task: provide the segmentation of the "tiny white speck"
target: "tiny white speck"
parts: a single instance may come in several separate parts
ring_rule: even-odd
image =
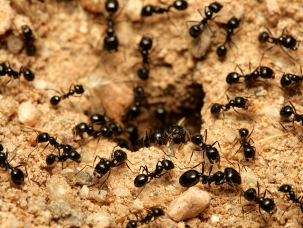
[[[219,217],[216,215],[212,215],[210,219],[212,224],[215,224],[219,222]]]

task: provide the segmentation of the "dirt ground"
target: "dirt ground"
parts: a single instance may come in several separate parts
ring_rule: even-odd
[[[5,87],[1,86],[0,105],[0,141],[9,152],[9,158],[15,156],[10,165],[26,164],[28,176],[22,186],[15,186],[11,181],[9,172],[2,168],[0,174],[0,227],[124,227],[130,219],[146,215],[146,210],[153,207],[160,207],[164,209],[185,190],[178,181],[185,168],[200,163],[203,156],[197,151],[188,165],[190,155],[195,146],[189,142],[180,147],[175,145],[175,158],[171,158],[177,167],[170,173],[169,182],[164,178],[156,178],[149,182],[135,201],[140,190],[134,186],[133,180],[139,173],[140,165],[146,165],[151,171],[164,156],[162,150],[155,146],[134,152],[124,149],[128,156],[131,171],[125,165],[113,168],[105,186],[99,191],[102,180],[93,177],[93,168],[84,166],[93,164],[95,155],[109,159],[115,144],[112,140],[101,138],[97,145],[97,139],[88,138],[79,142],[74,138],[73,127],[80,122],[88,122],[90,113],[106,111],[106,115],[120,121],[133,100],[133,88],[138,85],[143,86],[153,107],[161,103],[171,115],[166,122],[175,123],[184,116],[189,120],[184,125],[194,134],[201,125],[201,135],[207,129],[207,143],[218,141],[220,145],[221,160],[220,167],[214,166],[213,173],[231,165],[226,159],[240,167],[242,180],[241,187],[244,191],[259,184],[261,193],[268,189],[267,197],[274,198],[278,211],[271,216],[262,210],[266,225],[259,213],[258,205],[247,207],[243,216],[242,206],[248,203],[240,194],[240,189],[235,196],[234,189],[227,185],[206,187],[199,182],[196,186],[211,193],[211,204],[197,217],[176,223],[166,215],[150,223],[151,227],[302,227],[302,216],[298,205],[293,205],[284,213],[290,203],[277,188],[286,182],[298,190],[298,196],[303,195],[302,145],[302,122],[280,123],[280,109],[291,101],[299,114],[303,112],[302,103],[301,85],[287,90],[281,88],[280,80],[284,72],[303,76],[300,70],[303,55],[302,40],[303,3],[299,1],[284,1],[272,0],[219,2],[224,6],[215,19],[208,22],[209,26],[198,39],[193,40],[188,33],[191,20],[203,20],[197,9],[204,10],[212,1],[188,0],[188,8],[183,11],[171,10],[170,14],[154,15],[143,19],[140,15],[142,7],[147,4],[161,5],[160,1],[140,0],[119,1],[119,11],[113,16],[115,23],[115,32],[120,42],[117,52],[107,52],[103,47],[108,15],[101,0],[64,1],[47,0],[43,3],[35,0],[0,0],[0,36],[1,40],[0,63],[8,61],[14,70],[27,65],[35,74],[35,81],[27,82],[22,75],[20,81],[12,79]],[[47,132],[52,136],[56,135],[59,142],[72,144],[82,156],[81,163],[66,162],[63,170],[60,162],[48,167],[45,160],[53,149],[50,145],[43,151],[46,144],[41,142],[29,158],[28,154],[35,148],[37,134]],[[245,74],[261,65],[271,67],[275,73],[275,79],[261,79],[250,86],[240,83],[231,87],[225,81],[226,75],[239,66]],[[142,60],[137,47],[142,35],[152,36],[154,44],[150,54],[150,78],[144,82],[135,73]],[[274,37],[290,34],[299,41],[298,51],[288,50],[277,45],[262,55],[272,44],[259,44],[258,35],[268,27]],[[225,41],[225,33],[220,23],[225,23],[233,16],[240,18],[240,25],[233,36],[225,60],[219,60],[216,54],[217,47]],[[240,146],[238,129],[244,127],[253,131],[251,137],[257,152],[255,161],[246,162],[241,152],[234,155]],[[210,112],[210,106],[214,103],[227,103],[226,94],[232,99],[237,96],[244,96],[248,101],[248,110],[232,109],[214,117]],[[86,95],[63,100],[54,108],[48,101],[61,90],[67,92],[72,84],[83,84]],[[22,25],[28,25],[33,31],[38,54],[28,57],[23,46]],[[139,128],[141,137],[156,121],[149,108],[134,122]],[[3,75],[0,83],[4,85],[10,78]],[[166,1],[168,6],[174,1]]]

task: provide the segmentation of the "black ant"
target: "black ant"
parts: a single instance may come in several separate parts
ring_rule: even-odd
[[[283,37],[284,31],[284,29],[280,37],[277,38],[273,37],[269,29],[268,30],[267,28],[268,32],[265,31],[260,33],[258,37],[259,42],[262,43],[267,43],[265,42],[273,43],[274,45],[268,48],[262,55],[261,61],[262,60],[266,52],[273,48],[277,43],[283,51],[285,53],[293,60],[293,56],[292,58],[283,48],[284,46],[287,50],[288,49],[295,51],[297,50],[297,46],[298,42],[295,38],[290,35],[285,35],[287,36]]]
[[[131,220],[127,223],[126,228],[137,228],[137,224],[140,223],[144,223],[146,224],[150,222],[153,218],[155,219],[159,217],[164,215],[165,214],[163,210],[160,208],[151,208],[151,209],[145,217],[141,219],[137,220]]]
[[[68,159],[69,159],[78,163],[80,163],[81,155],[71,146],[67,144],[60,144],[60,149],[62,149],[63,149],[63,152],[61,156],[60,154],[60,150],[59,151],[59,156],[56,155],[52,153],[47,156],[46,161],[47,165],[52,165],[56,162],[62,162],[62,164]]]
[[[59,154],[60,153],[60,149],[64,148],[67,145],[65,144],[61,144],[56,140],[56,136],[54,137],[50,136],[47,132],[45,132],[38,134],[38,136],[36,138],[36,146],[33,151],[30,152],[28,156],[29,157],[31,153],[35,151],[37,148],[39,143],[45,142],[49,142],[47,144],[42,151],[44,151],[49,144],[53,146],[54,148],[58,150]]]
[[[107,51],[111,51],[113,50],[118,51],[119,41],[116,35],[115,36],[114,25],[113,14],[116,13],[119,7],[119,4],[117,0],[106,0],[105,5],[106,11],[109,13],[109,17],[107,19],[107,25],[108,27],[106,31],[107,35],[104,39],[104,47]]]
[[[8,62],[1,63],[0,66],[0,76],[4,76],[7,75],[11,78],[4,84],[6,86],[11,80],[12,78],[21,80],[20,79],[21,74],[23,74],[24,78],[28,81],[33,81],[35,78],[35,76],[33,72],[27,67],[21,66],[19,72],[18,72],[14,70],[10,67],[10,63],[7,61]],[[5,64],[8,63],[8,66]]]
[[[152,48],[153,40],[151,37],[143,36],[139,44],[139,50],[142,57],[142,66],[138,69],[137,74],[139,78],[143,80],[147,80],[149,77],[149,59],[148,54],[149,56],[149,50]]]
[[[143,88],[144,87],[138,86],[137,85],[134,89],[134,101],[128,109],[128,110],[126,114],[126,118],[129,119],[133,119],[137,117],[141,114],[141,111],[142,107],[147,105],[146,95]]]
[[[271,68],[264,66],[258,66],[254,71],[247,74],[244,74],[242,70],[238,65],[237,67],[241,72],[241,74],[234,72],[229,73],[226,77],[226,82],[230,85],[241,83],[239,79],[244,78],[244,81],[251,84],[252,83],[260,77],[264,79],[273,79],[275,78],[275,74],[273,70]],[[249,65],[249,68],[251,68],[251,65]]]
[[[172,4],[167,7],[161,7],[157,6],[147,5],[142,8],[141,15],[143,17],[147,17],[152,16],[153,13],[158,14],[169,13],[171,9],[171,8],[175,8],[177,10],[182,11],[188,8],[188,3],[184,0],[175,0],[173,4]]]
[[[5,168],[6,170],[10,169],[11,171],[10,175],[11,177],[12,182],[16,185],[22,185],[24,182],[24,175],[23,171],[18,167],[24,166],[26,171],[27,177],[28,175],[26,165],[19,165],[14,167],[10,165],[10,162],[14,157],[9,161],[7,160],[8,158],[8,151],[5,153],[3,152],[4,148],[2,144],[0,144],[0,167]]]
[[[240,142],[241,146],[240,147],[236,152],[235,154],[237,154],[239,150],[243,148],[243,152],[246,159],[246,160],[250,159],[254,160],[255,158],[256,149],[255,146],[250,145],[250,142],[253,141],[250,137],[253,132],[253,130],[252,130],[249,135],[249,130],[245,128],[241,128],[240,130],[239,128]]]
[[[300,206],[301,211],[303,212],[303,202],[300,200],[302,200],[302,196],[300,196],[298,197],[295,192],[291,190],[291,186],[287,184],[284,184],[277,190],[284,193],[288,193],[288,199],[292,201],[292,202],[290,206],[289,205],[287,209],[288,211],[289,207],[293,205],[292,204],[296,204]]]
[[[24,38],[26,50],[27,55],[29,56],[33,56],[35,55],[37,50],[35,45],[34,44],[35,38],[31,29],[28,25],[24,25],[20,28],[22,29],[22,33]]]
[[[301,122],[302,127],[303,125],[303,114],[298,114],[295,108],[291,102],[289,100],[290,105],[287,105],[281,108],[280,112],[280,116],[283,118],[287,118],[291,116],[292,115],[294,115],[293,119],[291,120],[293,121],[282,121],[285,122],[293,122],[293,125],[295,121],[297,122]]]
[[[241,195],[242,193],[247,201],[253,201],[257,204],[259,205],[259,212],[264,222],[267,223],[264,218],[261,212],[261,208],[262,209],[271,215],[275,213],[277,209],[275,203],[274,204],[274,199],[270,198],[265,198],[267,190],[266,189],[262,197],[259,196],[260,189],[259,188],[259,183],[257,182],[258,193],[255,188],[250,188],[244,192],[242,189]],[[243,205],[242,207],[243,217],[244,215],[244,207],[247,206],[251,206],[255,204],[245,204],[247,205]]]
[[[116,151],[114,146],[113,151],[110,160],[102,158],[101,157],[97,155],[94,160],[93,165],[98,157],[99,158],[99,162],[97,163],[95,167],[94,166],[87,165],[82,168],[76,175],[80,172],[86,167],[88,166],[94,168],[93,175],[97,178],[101,178],[106,174],[108,173],[107,177],[105,179],[101,185],[100,190],[101,192],[102,187],[109,177],[111,173],[111,168],[120,166],[124,164],[131,170],[127,163],[126,162],[127,158],[127,154],[123,151],[124,150],[118,149]]]
[[[63,100],[67,98],[69,98],[69,96],[73,96],[74,94],[78,94],[82,95],[84,93],[84,89],[82,85],[76,85],[72,84],[70,87],[69,92],[60,96],[53,96],[50,100],[50,104],[54,106],[59,104],[61,100]],[[61,92],[54,90],[59,93]]]
[[[213,145],[218,144],[220,148],[220,145],[218,141],[217,141],[212,144],[206,144],[207,138],[207,129],[205,129],[204,134],[204,140],[203,137],[201,134],[196,134],[191,137],[191,139],[190,139],[193,144],[199,147],[199,151],[200,149],[204,152],[203,156],[204,159],[204,154],[205,153],[206,156],[211,164],[218,163],[220,163],[220,155],[218,149]],[[197,150],[193,150],[191,154],[191,156],[189,162],[189,164],[193,155],[194,151],[198,151]]]
[[[162,146],[166,144],[167,139],[166,139],[165,135],[157,130],[156,132],[152,133],[151,128],[149,133],[145,132],[145,134],[138,142],[141,147],[150,147],[150,143],[151,144],[153,143],[159,145],[157,146]],[[163,150],[162,151],[168,156]]]
[[[204,8],[204,10],[205,18],[204,18],[197,24],[190,27],[189,32],[190,36],[194,38],[198,38],[202,33],[203,32],[206,25],[209,27],[207,23],[208,23],[208,21],[213,19],[213,13],[217,13],[221,10],[223,6],[219,3],[217,2],[213,2],[208,6]],[[202,16],[202,12],[198,9],[199,14]],[[191,22],[197,22],[195,21],[188,21]],[[208,12],[207,10],[208,7]],[[202,28],[200,27],[203,26]]]
[[[125,126],[124,131],[125,132],[129,135],[128,138],[133,146],[134,145],[135,145],[139,137],[138,131],[138,127],[136,125],[132,124],[129,124]]]
[[[217,54],[219,58],[225,58],[227,53],[226,45],[227,43],[230,47],[230,43],[232,43],[236,46],[234,42],[232,41],[231,36],[234,35],[234,29],[238,28],[240,21],[235,17],[233,17],[227,22],[226,27],[226,37],[225,41],[222,45],[217,48],[216,53]]]
[[[212,182],[216,185],[220,185],[226,183],[235,188],[235,184],[240,185],[242,181],[239,172],[234,169],[230,167],[224,169],[224,172],[218,171],[212,175],[211,176],[212,167],[210,167],[210,170],[208,175],[204,175],[204,162],[203,162],[193,167],[194,168],[202,164],[202,171],[201,173],[196,170],[192,169],[185,172],[180,176],[179,181],[180,185],[187,188],[191,187],[195,185],[199,182],[200,178],[202,178],[202,184],[208,184],[209,188]]]
[[[212,104],[211,109],[211,114],[215,115],[219,114],[221,110],[224,111],[224,112],[229,110],[231,106],[234,110],[234,111],[238,113],[235,109],[235,107],[245,109],[243,110],[247,110],[248,109],[247,104],[247,99],[246,99],[243,97],[235,97],[235,99],[231,101],[227,95],[228,103],[225,105],[216,103]]]
[[[286,87],[288,87],[292,85],[297,85],[301,84],[303,80],[302,71],[302,66],[300,69],[301,73],[301,75],[297,75],[289,73],[283,73],[283,77],[282,75],[280,82],[281,86],[285,88]]]
[[[139,172],[141,169],[147,173],[145,174],[143,173],[138,175],[135,179],[134,181],[134,185],[137,187],[143,187],[139,193],[136,197],[137,198],[142,191],[146,185],[148,183],[154,178],[159,178],[167,173],[168,172],[162,173],[165,169],[166,171],[174,169],[175,166],[174,165],[172,161],[168,160],[163,160],[157,162],[155,170],[153,172],[149,172],[147,166],[141,166]]]

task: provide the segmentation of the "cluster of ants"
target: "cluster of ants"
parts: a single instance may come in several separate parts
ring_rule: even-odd
[[[202,151],[203,161],[183,173],[179,178],[179,183],[182,187],[187,188],[194,186],[200,181],[209,186],[226,184],[236,189],[242,182],[240,172],[233,167],[226,167],[223,171],[218,171],[212,174],[214,164],[220,164],[220,159],[225,157],[220,155],[216,145],[221,149],[218,140],[211,144],[206,143],[207,139],[207,129],[204,133],[204,137],[200,134],[190,135],[189,131],[182,124],[174,125],[164,131],[146,131],[143,137],[139,138],[138,128],[135,124],[125,123],[138,117],[148,105],[146,94],[142,86],[136,86],[134,90],[134,101],[127,110],[122,120],[123,124],[106,117],[106,114],[94,114],[90,116],[90,123],[81,122],[72,129],[74,136],[79,136],[82,140],[90,137],[98,139],[97,144],[101,138],[111,139],[118,145],[113,148],[110,159],[103,158],[97,155],[94,159],[93,165],[85,165],[76,175],[88,167],[93,168],[93,174],[97,179],[104,178],[100,188],[100,191],[111,174],[111,169],[125,164],[131,170],[127,163],[128,159],[127,155],[123,148],[136,150],[153,145],[159,147],[165,155],[170,157],[175,155],[175,146],[191,142],[195,147],[190,156],[189,164],[195,151]],[[68,160],[81,163],[81,154],[71,145],[58,142],[56,136],[51,136],[45,132],[41,132],[36,139],[36,146],[30,154],[37,149],[40,143],[47,143],[43,150],[50,144],[54,148],[50,154],[46,156],[46,163],[49,167],[61,161],[62,165]],[[139,196],[146,185],[156,178],[161,178],[177,166],[169,159],[164,159],[157,162],[154,170],[150,171],[146,165],[140,165],[139,173],[134,179],[134,186],[141,189],[135,198]],[[227,84],[231,86],[242,83],[251,85],[260,79],[273,79],[275,75],[274,70],[266,66],[260,66],[246,74],[238,67],[241,73],[235,72],[229,73],[226,78]],[[104,51],[118,51],[119,41],[114,29],[114,14],[119,10],[119,2],[115,0],[105,0],[105,9],[108,14],[106,34],[104,38]],[[258,205],[262,219],[266,222],[260,209],[270,214],[274,214],[277,208],[273,198],[266,197],[267,190],[260,196],[259,182],[256,188],[250,188],[245,191],[241,190],[241,195],[248,201]],[[194,39],[198,39],[206,28],[210,30],[209,21],[213,20],[224,6],[217,2],[213,2],[204,8],[204,18],[200,21],[188,21],[195,24],[189,27],[189,35]],[[289,57],[293,59],[285,49],[295,51],[297,50],[298,41],[290,35],[284,36],[284,30],[280,37],[274,37],[269,30],[260,33],[258,39],[260,43],[269,43],[274,44],[262,54],[262,59],[267,51],[278,45]],[[142,58],[141,66],[137,71],[137,76],[143,80],[148,80],[150,73],[150,60],[149,55],[153,45],[153,37],[143,36],[140,41],[138,49]],[[6,170],[10,170],[11,181],[16,185],[23,185],[25,173],[19,168],[24,166],[27,174],[27,170],[25,165],[12,166],[8,158],[8,152],[4,153],[4,147],[0,143],[0,166]],[[250,135],[254,132],[242,127],[239,131],[239,138],[240,147],[235,154],[242,151],[246,161],[254,160],[256,155],[256,149]],[[232,36],[236,34],[235,30],[240,27],[240,19],[232,17],[222,26],[225,30],[225,41],[217,48],[216,53],[223,60],[227,54],[227,49],[226,45],[235,44],[232,40]],[[172,4],[165,7],[146,5],[141,10],[141,17],[149,17],[155,14],[169,14],[172,9],[182,11],[188,9],[188,3],[184,0],[175,0]],[[22,74],[27,81],[33,81],[35,77],[34,73],[27,67],[23,66],[17,71],[12,69],[9,62],[0,63],[0,76],[9,76],[10,78],[4,85],[10,82],[12,78],[20,80]],[[228,103],[224,104],[214,103],[209,110],[215,115],[236,108],[248,109],[247,98],[236,96],[233,100],[227,96]],[[141,224],[146,224],[165,214],[162,208],[151,208],[145,216],[128,222],[126,228],[134,228]],[[34,35],[30,27],[26,25],[21,27],[27,56],[34,56],[37,52]],[[303,114],[299,114],[290,101],[290,105],[283,106],[279,113],[285,122],[300,122],[303,126]],[[76,85],[72,84],[67,92],[50,98],[50,104],[56,106],[63,100],[72,96],[85,94],[84,88],[81,84]],[[283,73],[280,83],[283,88],[298,86],[303,80],[302,71],[300,75],[289,73]],[[298,205],[303,213],[302,196],[298,196],[289,184],[283,184],[278,191],[285,193],[292,204]],[[155,111],[157,117],[164,122],[166,111],[160,104]],[[209,172],[205,175],[205,166],[206,162],[210,164]],[[194,169],[202,164],[201,172]],[[242,207],[244,215],[244,208],[253,204],[247,204]],[[293,120],[287,119],[293,115]],[[96,159],[99,160],[95,166]],[[201,16],[202,12],[198,10]]]

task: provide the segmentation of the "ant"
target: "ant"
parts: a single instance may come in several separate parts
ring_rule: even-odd
[[[139,86],[136,86],[134,89],[134,101],[129,108],[126,114],[126,118],[134,119],[134,118],[138,117],[141,113],[142,106],[146,106],[147,104],[146,95],[144,91],[143,87]]]
[[[267,27],[268,32],[265,31],[260,33],[258,37],[259,42],[262,43],[267,43],[265,42],[273,43],[274,45],[268,48],[262,55],[261,61],[262,60],[266,52],[273,48],[277,43],[283,51],[285,53],[293,60],[294,60],[283,48],[289,49],[295,51],[297,50],[297,46],[298,42],[295,38],[290,35],[285,35],[287,36],[283,37],[284,32],[284,28],[280,37],[277,38],[273,37],[269,29]]]
[[[270,68],[265,66],[259,66],[252,72],[247,74],[244,74],[242,70],[239,66],[235,67],[238,68],[241,72],[241,74],[234,72],[229,73],[226,78],[226,82],[230,85],[241,83],[240,80],[240,78],[244,78],[244,81],[248,83],[248,82],[251,83],[258,79],[260,77],[264,79],[274,79],[275,77],[274,71]],[[249,64],[249,69],[251,68],[251,64]]]
[[[217,141],[212,144],[206,144],[207,138],[207,129],[205,129],[204,134],[204,139],[203,141],[203,136],[200,134],[196,134],[193,136],[190,139],[193,144],[199,147],[199,151],[200,149],[204,152],[203,154],[203,158],[204,158],[204,154],[205,152],[206,156],[211,164],[217,163],[219,162],[220,164],[220,155],[218,149],[213,145],[218,144],[220,148],[220,145],[218,141]],[[191,160],[194,152],[198,150],[193,150],[191,154],[189,164]]]
[[[288,210],[290,206],[295,203],[295,204],[299,205],[302,212],[303,212],[303,202],[300,200],[302,200],[302,196],[300,196],[298,197],[295,193],[295,192],[291,190],[291,186],[287,184],[284,184],[277,190],[284,193],[288,193],[288,199],[292,201],[291,205],[289,206],[288,206],[287,210]]]
[[[172,161],[168,160],[163,160],[157,162],[155,170],[153,172],[149,172],[147,166],[141,166],[139,172],[141,169],[146,172],[146,174],[142,173],[135,177],[134,184],[137,187],[143,187],[135,199],[136,199],[143,190],[147,183],[148,183],[154,178],[159,178],[167,173],[168,172],[162,173],[165,169],[166,171],[174,169],[175,166],[174,165]]]
[[[147,80],[149,77],[149,59],[148,55],[149,53],[148,51],[152,48],[153,40],[152,38],[145,36],[143,36],[139,44],[139,50],[143,60],[142,59],[142,64],[141,68],[138,69],[137,72],[138,77],[143,80]]]
[[[255,146],[250,145],[250,142],[253,141],[250,137],[254,130],[253,128],[249,135],[249,130],[245,128],[240,128],[242,129],[239,129],[240,140],[239,139],[236,143],[239,141],[240,141],[241,147],[237,150],[235,154],[237,154],[240,149],[243,148],[243,152],[246,159],[248,162],[248,159],[250,159],[254,160],[255,158],[256,149]]]
[[[303,80],[302,71],[302,66],[300,69],[301,75],[302,76],[289,73],[283,73],[283,77],[282,75],[280,82],[281,86],[285,88],[286,87],[290,86],[294,84],[297,85],[301,84]]]
[[[115,150],[115,146],[111,155],[111,159],[104,159],[97,155],[94,160],[93,165],[93,166],[87,165],[82,168],[76,175],[80,172],[86,167],[88,166],[94,168],[93,175],[97,178],[99,179],[103,177],[104,175],[108,173],[107,177],[105,179],[101,185],[100,190],[101,192],[102,187],[109,177],[111,173],[111,168],[120,166],[124,164],[131,170],[127,163],[126,164],[127,157],[127,153],[120,149]],[[97,158],[99,158],[99,162],[97,163],[95,167],[94,166],[94,164]]]
[[[226,37],[225,41],[222,45],[217,48],[216,53],[217,54],[219,58],[225,58],[227,53],[226,45],[227,43],[230,47],[230,43],[232,43],[236,46],[234,42],[232,41],[231,36],[234,35],[234,29],[238,28],[240,21],[235,17],[233,17],[227,22],[226,27]]]
[[[46,146],[44,147],[43,152],[49,144],[51,145],[60,152],[60,148],[65,144],[61,144],[56,141],[56,135],[55,137],[51,137],[47,132],[45,132],[38,134],[38,136],[36,138],[36,146],[33,151],[30,152],[28,156],[29,157],[31,153],[35,151],[37,148],[39,143],[46,142],[48,142]]]
[[[243,110],[247,110],[248,108],[246,102],[247,104],[247,99],[246,99],[242,97],[235,97],[235,99],[231,101],[227,95],[228,103],[225,105],[216,103],[212,104],[211,109],[211,114],[215,115],[219,114],[221,110],[224,111],[224,112],[229,110],[231,106],[232,108],[233,106],[234,111],[238,113],[235,109],[235,107],[245,109]]]
[[[26,50],[27,55],[29,56],[33,56],[35,55],[37,50],[35,45],[34,44],[35,38],[31,29],[28,25],[24,25],[20,28],[22,29],[22,33],[24,38]]]
[[[164,215],[165,214],[163,210],[160,208],[151,208],[151,212],[150,210],[147,215],[143,218],[138,220],[131,220],[127,223],[126,228],[137,228],[137,223],[145,223],[145,224],[149,223],[152,219],[153,218],[155,219],[159,217]]]
[[[27,177],[28,175],[26,165],[19,165],[14,167],[10,165],[11,160],[13,160],[15,156],[9,161],[7,160],[8,158],[8,151],[5,153],[3,152],[4,148],[2,144],[0,144],[0,167],[5,168],[6,170],[10,169],[11,170],[11,174],[10,174],[12,182],[16,185],[22,185],[24,182],[24,175],[23,171],[18,167],[24,166],[26,171]]]
[[[84,89],[82,85],[76,85],[72,84],[70,87],[69,92],[60,96],[53,96],[50,100],[50,104],[54,106],[58,105],[59,104],[61,100],[68,98],[69,96],[73,96],[75,93],[78,94],[82,95],[84,93]],[[61,92],[54,90],[59,93]]]
[[[224,172],[218,171],[212,175],[211,176],[212,167],[210,167],[210,170],[208,175],[204,175],[204,162],[202,162],[192,168],[194,168],[202,164],[202,171],[201,173],[196,170],[192,169],[185,172],[180,176],[179,181],[180,185],[187,188],[191,187],[195,185],[199,182],[200,178],[202,178],[202,184],[207,184],[210,188],[210,186],[213,181],[216,185],[220,185],[226,183],[235,188],[235,184],[240,185],[242,181],[241,178],[240,173],[238,172],[234,169],[230,167],[224,169]]]
[[[52,165],[56,162],[62,162],[62,166],[64,161],[65,162],[68,158],[69,159],[78,163],[80,163],[81,155],[71,146],[67,144],[60,144],[60,148],[64,149],[62,155],[60,155],[60,149],[59,152],[59,156],[56,155],[52,153],[51,154],[47,156],[46,161],[47,165]]]
[[[107,19],[107,25],[108,27],[106,31],[107,35],[104,39],[104,47],[107,51],[111,51],[113,50],[118,51],[119,41],[116,35],[115,36],[114,25],[113,14],[116,13],[119,7],[119,4],[117,0],[106,0],[105,5],[106,10],[109,14],[109,16]]]
[[[18,72],[14,70],[10,67],[10,63],[7,61],[5,62],[0,64],[0,76],[4,76],[7,75],[11,78],[3,85],[5,86],[10,82],[12,78],[21,80],[20,79],[21,74],[23,74],[24,78],[28,81],[33,81],[35,78],[35,76],[33,72],[27,67],[21,66],[19,72]],[[8,66],[5,64],[8,63]]]
[[[261,208],[262,209],[271,215],[275,213],[277,209],[275,203],[274,204],[274,199],[270,198],[265,198],[267,190],[266,189],[262,197],[260,197],[259,191],[260,193],[259,184],[257,181],[258,195],[255,188],[250,188],[244,192],[243,189],[240,196],[240,198],[243,193],[245,199],[248,201],[253,201],[257,204],[259,205],[259,212],[264,222],[267,223],[264,218],[261,212]],[[244,207],[253,205],[255,204],[247,204],[242,206],[242,211],[244,217]]]
[[[171,8],[175,8],[177,10],[182,11],[188,8],[188,3],[184,0],[175,0],[173,4],[172,4],[167,7],[161,7],[157,6],[147,5],[142,8],[141,15],[143,17],[147,17],[152,16],[153,13],[158,14],[169,13]]]
[[[292,120],[293,124],[294,124],[295,120],[297,122],[301,122],[302,127],[303,125],[303,114],[298,114],[295,108],[291,102],[289,100],[290,105],[287,105],[281,108],[280,112],[280,116],[283,118],[287,118],[291,116],[291,115],[295,115],[294,116]],[[292,122],[290,121],[282,121],[285,122]]]
[[[213,13],[217,13],[221,10],[223,6],[219,3],[217,2],[213,2],[208,6],[204,8],[204,13],[205,17],[197,24],[190,27],[189,32],[190,36],[194,38],[198,38],[202,33],[203,32],[206,25],[207,25],[210,30],[211,30],[208,25],[208,21],[213,19]],[[199,14],[202,16],[202,12],[198,9]],[[188,21],[191,22],[198,22],[196,21]],[[201,29],[201,24],[204,27],[202,28]],[[207,10],[208,7],[208,12]]]

